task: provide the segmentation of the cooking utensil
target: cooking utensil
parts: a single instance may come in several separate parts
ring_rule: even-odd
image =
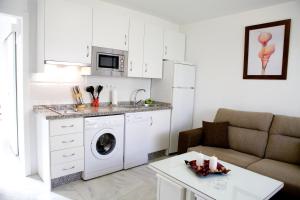
[[[94,100],[96,99],[94,95],[94,90],[95,90],[93,86],[88,86],[86,89],[87,92],[91,93],[92,96]]]
[[[97,88],[97,98],[99,98],[99,96],[102,90],[103,90],[103,86],[101,85],[100,84]]]

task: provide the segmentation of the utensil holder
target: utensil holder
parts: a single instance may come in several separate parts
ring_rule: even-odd
[[[85,104],[77,104],[76,107],[78,111],[82,111],[85,110],[86,106]]]
[[[75,93],[77,94],[73,94],[73,97],[77,103],[76,105],[82,105],[84,105],[80,103],[82,102],[83,104],[82,100],[82,96],[83,98],[82,93]]]
[[[99,98],[95,98],[97,99],[93,99],[92,104],[91,102],[92,107],[99,107]]]

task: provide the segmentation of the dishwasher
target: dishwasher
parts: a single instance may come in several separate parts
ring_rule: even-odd
[[[136,113],[129,113],[125,114],[125,119],[124,152],[124,169],[126,169],[141,165],[142,165],[148,162],[148,146],[147,144],[149,136],[149,128],[151,125],[151,118],[149,114],[149,112],[140,112]]]

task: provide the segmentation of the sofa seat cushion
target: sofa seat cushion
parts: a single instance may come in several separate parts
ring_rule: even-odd
[[[206,155],[211,156],[215,156],[219,159],[223,161],[228,162],[235,165],[245,168],[251,164],[255,162],[260,160],[261,158],[251,155],[244,153],[239,152],[231,149],[227,149],[214,147],[202,146],[198,146],[190,148],[189,147],[188,151],[193,151],[200,152]]]
[[[247,167],[247,169],[258,173],[284,182],[284,191],[285,191],[290,194],[297,195],[295,196],[300,196],[300,166],[279,161],[268,159],[263,159],[259,161],[252,164]]]

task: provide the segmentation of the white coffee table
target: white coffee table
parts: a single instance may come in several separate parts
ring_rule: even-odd
[[[232,170],[226,175],[210,175],[206,177],[202,177],[196,176],[194,172],[185,164],[184,160],[196,160],[199,153],[195,152],[190,152],[183,154],[149,164],[149,167],[157,173],[157,200],[175,200],[208,199],[235,200],[250,200],[269,199],[280,190],[283,188],[283,182],[261,175],[226,162],[218,161],[226,167],[226,168]],[[206,159],[210,158],[204,155],[205,160]]]

